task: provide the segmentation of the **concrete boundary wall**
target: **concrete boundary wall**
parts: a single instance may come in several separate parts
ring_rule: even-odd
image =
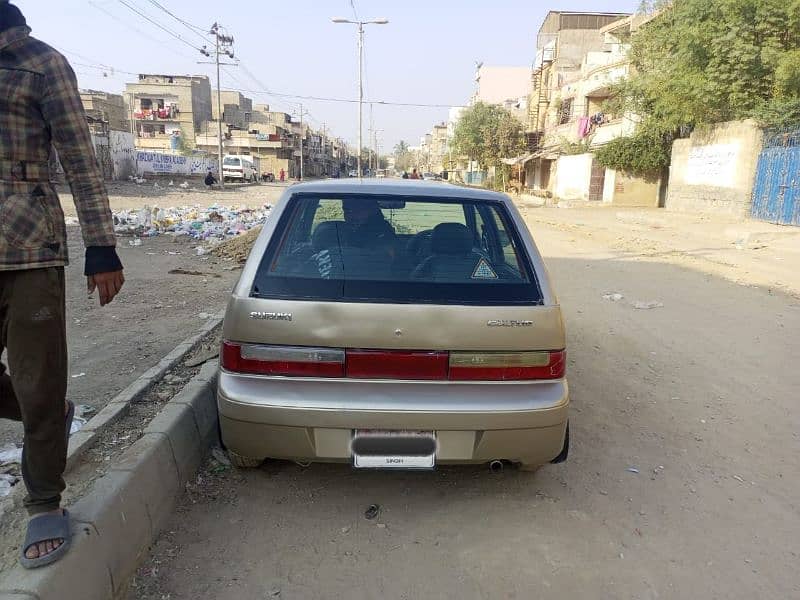
[[[742,217],[749,217],[758,159],[762,146],[762,131],[753,120],[745,120],[719,124],[706,130],[695,131],[689,138],[676,140],[673,144],[666,208],[672,211],[690,211],[716,213]]]

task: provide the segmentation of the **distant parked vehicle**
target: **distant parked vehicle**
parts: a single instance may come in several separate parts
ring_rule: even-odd
[[[440,176],[434,173],[429,172],[425,172],[422,176],[423,181],[424,180],[428,180],[435,181],[442,180]]]
[[[358,177],[358,171],[354,169],[349,171],[349,177]]]
[[[249,156],[228,155],[223,158],[223,177],[224,181],[229,181],[236,180],[245,182],[249,181],[256,182],[258,178],[257,170],[253,161]]]

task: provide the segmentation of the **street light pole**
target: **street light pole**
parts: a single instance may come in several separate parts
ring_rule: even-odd
[[[359,22],[358,25],[358,139],[357,162],[358,177],[360,181],[362,177],[362,150],[363,146],[362,141],[363,101],[363,22]]]
[[[331,22],[340,23],[353,24],[357,26],[358,36],[358,137],[357,160],[358,178],[362,179],[362,161],[361,156],[362,152],[363,110],[363,45],[364,25],[371,24],[383,25],[389,23],[388,19],[381,18],[363,21],[356,21],[350,20],[340,17],[334,17]]]

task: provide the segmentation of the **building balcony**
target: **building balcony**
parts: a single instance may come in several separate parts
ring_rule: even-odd
[[[176,109],[141,109],[133,113],[134,120],[139,121],[177,121],[182,120],[180,111]],[[191,113],[188,113],[188,120],[191,120]]]
[[[633,135],[636,124],[631,118],[624,117],[615,119],[596,127],[593,131],[593,136],[591,139],[591,146],[601,146],[617,138]]]

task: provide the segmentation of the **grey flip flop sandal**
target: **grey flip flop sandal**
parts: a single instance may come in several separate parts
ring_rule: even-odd
[[[62,509],[62,514],[47,513],[36,516],[29,521],[25,541],[23,545],[20,560],[23,567],[27,569],[32,569],[48,565],[60,559],[68,550],[70,543],[69,511]],[[31,559],[26,557],[25,552],[33,545],[55,539],[63,539],[62,544],[52,552],[42,557]]]

